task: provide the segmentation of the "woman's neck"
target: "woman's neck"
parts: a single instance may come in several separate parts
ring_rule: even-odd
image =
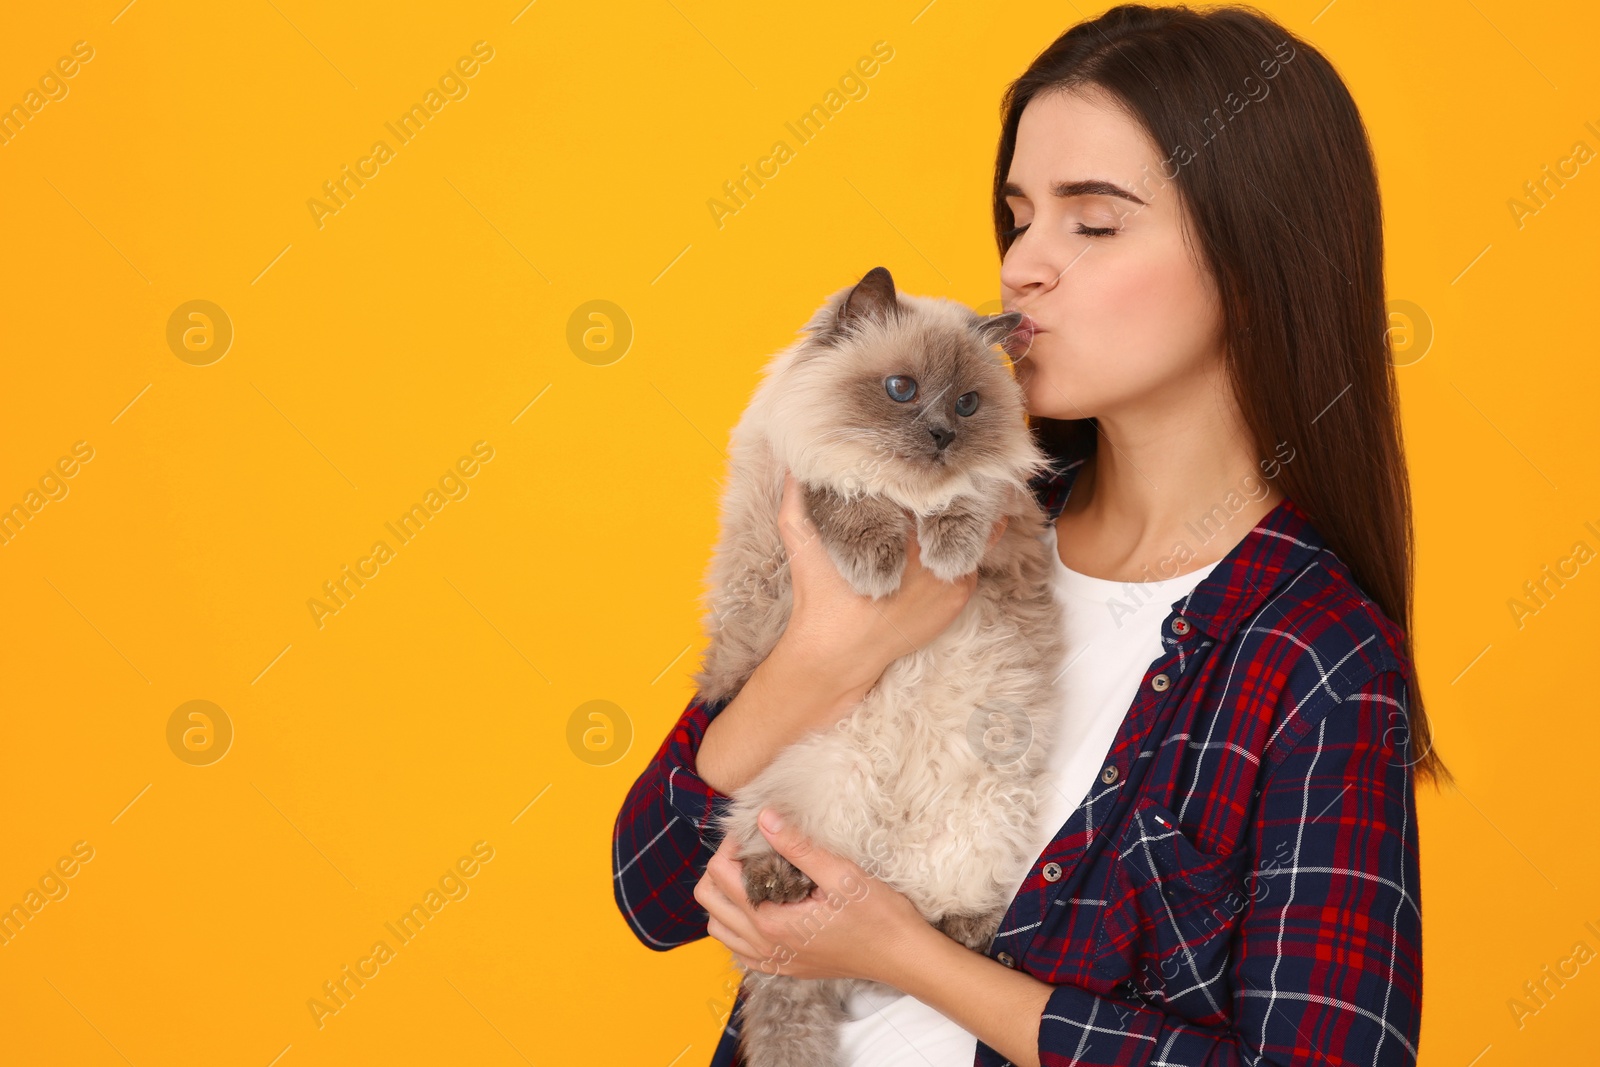
[[[1060,561],[1078,572],[1108,580],[1138,582],[1176,577],[1222,559],[1284,496],[1263,470],[1277,471],[1281,465],[1277,456],[1255,457],[1247,434],[1221,426],[1183,428],[1175,425],[1133,436],[1101,420],[1094,452],[1084,461],[1056,526]]]

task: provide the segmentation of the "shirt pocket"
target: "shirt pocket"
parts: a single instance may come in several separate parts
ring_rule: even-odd
[[[1106,903],[1096,938],[1093,972],[1112,987],[1129,987],[1143,1000],[1197,1024],[1214,1025],[1231,1021],[1230,951],[1247,899],[1243,873],[1250,857],[1242,848],[1227,856],[1203,853],[1179,830],[1177,817],[1155,801],[1145,796],[1138,801],[1112,860]]]

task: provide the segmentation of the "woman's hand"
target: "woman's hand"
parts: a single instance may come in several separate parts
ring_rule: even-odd
[[[948,583],[923,567],[914,525],[908,537],[906,563],[898,591],[877,601],[856,592],[833,565],[806,510],[797,481],[787,472],[779,515],[780,532],[788,557],[793,594],[793,611],[776,653],[793,657],[811,671],[839,682],[845,688],[869,689],[891,662],[928,644],[949,626],[966,604],[977,584],[977,572]],[[1009,520],[999,520],[990,539],[991,546],[999,540]]]
[[[817,884],[808,900],[785,904],[766,901],[754,907],[749,903],[731,838],[724,838],[694,890],[694,897],[709,914],[708,933],[726,946],[748,969],[800,978],[852,978],[883,981],[898,973],[894,962],[932,928],[904,895],[869,875],[852,862],[815,846],[791,827],[779,825],[776,811],[764,809],[759,821],[771,845]]]

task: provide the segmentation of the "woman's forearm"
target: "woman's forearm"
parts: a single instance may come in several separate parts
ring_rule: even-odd
[[[761,772],[779,752],[812,730],[834,724],[863,699],[870,686],[835,683],[825,673],[809,668],[800,658],[789,653],[780,641],[779,647],[755,670],[738,695],[711,720],[698,748],[696,774],[716,791],[729,795]]]
[[[1041,1017],[1055,987],[1020,971],[1009,968],[954,941],[933,926],[923,924],[915,927],[908,944],[897,954],[881,980],[935,1009],[1020,1067],[1039,1067],[1038,1041]]]

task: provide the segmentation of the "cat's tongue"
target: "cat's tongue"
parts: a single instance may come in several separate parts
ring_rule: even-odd
[[[1036,323],[1029,317],[1025,315],[1022,321],[1006,338],[1002,343],[1002,347],[1013,360],[1020,359],[1028,354],[1037,331]]]

